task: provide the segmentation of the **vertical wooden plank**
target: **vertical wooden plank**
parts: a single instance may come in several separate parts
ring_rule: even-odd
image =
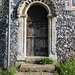
[[[28,56],[32,56],[37,55],[38,56],[43,55],[41,56],[46,56],[47,54],[45,49],[49,46],[47,44],[48,40],[47,42],[48,39],[46,39],[48,36],[48,29],[47,31],[48,27],[47,20],[46,15],[47,17],[47,12],[41,7],[37,6],[39,5],[35,6],[36,7],[32,6],[34,7],[30,9],[28,13],[28,14],[29,19],[27,20],[31,22],[28,22],[27,33],[27,54]],[[38,10],[41,8],[43,9],[40,10],[44,12],[43,15],[39,16],[41,13],[39,10],[38,12],[35,7],[39,8],[38,9]]]

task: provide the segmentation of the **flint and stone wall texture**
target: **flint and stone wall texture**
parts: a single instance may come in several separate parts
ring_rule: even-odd
[[[8,30],[8,14],[9,14],[8,10],[9,4],[8,5],[8,0],[0,0],[0,64],[3,65],[5,64],[7,67],[7,38],[8,32],[7,34]]]
[[[72,57],[72,56],[75,57],[75,11],[69,10],[65,10],[66,6],[70,5],[69,4],[69,0],[54,0],[54,1],[56,4],[59,11],[57,18],[56,26],[57,34],[57,38],[56,36],[57,40],[56,49],[58,57],[58,60],[62,60]],[[2,6],[0,8],[1,9],[0,12],[0,61],[2,61],[5,66],[7,63],[7,39],[8,23],[8,5],[9,7],[8,2],[8,0],[1,0],[5,2],[2,2]],[[21,26],[17,19],[17,8],[21,0],[11,0],[11,34],[10,38],[11,36],[11,40],[10,45],[11,45],[10,56],[10,62],[11,64],[16,62],[18,53],[18,46],[17,37],[18,39],[17,34],[19,33],[18,28]]]
[[[56,29],[57,31],[57,42],[56,47],[58,58],[58,59],[63,60],[69,58],[75,57],[75,11],[69,10],[65,10],[67,5],[68,7],[70,4],[69,0],[55,0],[56,5],[57,4],[59,11],[59,15],[57,17]]]

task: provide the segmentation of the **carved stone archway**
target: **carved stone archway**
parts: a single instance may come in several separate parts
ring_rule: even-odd
[[[34,5],[40,5],[44,7],[48,13],[47,18],[48,16],[48,56],[55,60],[57,60],[56,45],[55,47],[56,43],[56,26],[55,28],[56,21],[57,11],[56,6],[53,1],[54,0],[22,0],[19,5],[18,10],[17,8],[17,13],[18,19],[21,25],[20,29],[19,30],[21,31],[21,35],[20,33],[18,37],[21,37],[18,39],[19,45],[19,51],[18,49],[19,54],[17,59],[20,60],[25,60],[26,56],[26,34],[27,28],[26,30],[27,24],[27,12],[30,7]]]
[[[52,14],[52,16],[57,16],[57,10],[56,5],[53,0],[22,0],[19,5],[17,11],[17,16],[20,17],[24,14],[26,14],[29,7],[36,4],[42,5],[47,11],[47,12]]]

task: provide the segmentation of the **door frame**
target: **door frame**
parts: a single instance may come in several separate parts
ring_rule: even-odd
[[[50,8],[44,3],[39,1],[36,1],[31,3],[26,7],[26,10],[25,10],[24,14],[21,15],[21,17],[18,19],[21,23],[22,26],[23,26],[23,49],[20,52],[22,51],[21,55],[19,55],[18,60],[25,60],[26,57],[28,57],[26,56],[26,37],[27,37],[27,12],[31,6],[33,6],[33,5],[40,5],[43,6],[47,11],[48,12],[47,18],[48,18],[48,56],[51,57],[52,59],[57,60],[57,53],[56,53],[56,34],[57,32],[56,32],[56,26],[55,26],[56,25],[57,18],[55,17],[51,14],[51,11]],[[21,55],[23,55],[21,56]],[[18,51],[19,51],[19,50]]]

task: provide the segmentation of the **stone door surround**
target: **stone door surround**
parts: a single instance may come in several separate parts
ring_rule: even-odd
[[[19,21],[22,26],[20,27],[20,31],[23,33],[18,35],[20,36],[18,37],[22,37],[18,39],[19,47],[18,51],[19,53],[18,58],[17,56],[17,60],[25,60],[26,56],[26,37],[27,33],[26,35],[27,27],[27,12],[31,6],[36,5],[40,5],[44,7],[48,13],[47,17],[48,19],[48,56],[55,60],[57,60],[56,45],[55,47],[56,43],[56,26],[55,28],[57,18],[56,17],[57,15],[56,6],[53,1],[54,0],[22,0],[19,5],[17,10],[17,14],[18,18]]]

